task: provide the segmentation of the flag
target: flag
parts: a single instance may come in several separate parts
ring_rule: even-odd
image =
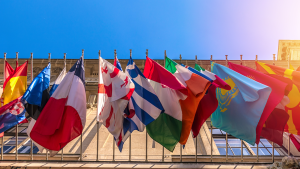
[[[146,126],[149,136],[154,140],[170,151],[173,151],[176,145],[180,140],[181,133],[182,127],[182,112],[179,100],[186,100],[188,93],[188,91],[184,85],[171,73],[163,67],[148,57],[147,56],[144,71],[144,75],[148,80],[153,88],[163,107],[165,112],[161,114],[158,118],[151,123]]]
[[[60,84],[54,92],[41,112],[36,122],[31,131],[30,135],[33,141],[34,141],[47,149],[55,151],[51,156],[55,155],[56,152],[60,150],[67,144],[74,139],[80,135],[81,135],[86,122],[86,104],[85,81],[85,73],[84,68],[83,57],[81,57],[72,67],[67,74]]]
[[[50,98],[49,91],[51,67],[51,66],[50,62],[33,80],[24,94],[22,98],[22,101],[27,112],[31,118],[30,122],[27,129],[27,133],[28,137],[31,137],[31,133],[33,126],[35,126],[36,122],[39,117],[41,112]],[[40,144],[35,143],[36,144],[40,152],[43,152],[44,148],[45,147],[38,145]]]
[[[50,96],[52,96],[52,95],[63,79],[65,77],[66,73],[66,67],[64,67],[64,68],[61,72],[57,79],[55,81],[50,90]]]
[[[165,62],[166,62],[165,68],[168,70],[177,77],[182,84],[187,88],[188,92],[187,98],[184,100],[179,100],[181,106],[182,114],[182,127],[180,139],[180,144],[185,145],[189,136],[193,123],[197,109],[201,99],[202,99],[206,92],[208,88],[211,84],[210,81],[201,76],[198,75],[192,72],[186,68],[178,64],[172,60],[167,57],[166,58]]]
[[[115,57],[114,62],[114,66],[117,68],[121,71],[123,71],[120,63],[117,57]]]
[[[120,145],[119,146],[120,151],[121,151],[123,144],[130,134],[135,130],[140,131],[140,132],[144,131],[145,126],[152,122],[159,117],[160,114],[164,112],[163,106],[160,102],[158,97],[157,97],[155,92],[151,85],[145,77],[140,70],[135,64],[135,63],[130,56],[125,72],[131,79],[135,86],[134,91],[129,101],[129,104],[125,110],[125,116],[123,125],[123,129],[122,131],[124,136]]]
[[[20,97],[5,105],[0,108],[0,133],[1,133],[22,122],[25,118],[25,110],[23,105],[21,101],[21,97]]]
[[[256,129],[256,144],[258,144],[261,136],[267,139],[280,145],[282,145],[283,141],[283,134],[284,128],[289,116],[285,111],[278,106],[284,98],[285,90],[287,84],[267,75],[253,69],[245,66],[234,64],[228,61],[229,68],[247,77],[265,85],[271,87],[272,91],[267,102]]]
[[[299,115],[300,109],[300,72],[272,65],[267,64],[260,62],[256,62],[256,66],[257,70],[261,72],[269,75],[273,77],[281,77],[280,80],[289,84],[291,80],[292,82],[292,88],[290,92],[288,92],[288,97],[290,101],[285,107],[286,112],[289,114],[289,118],[286,126],[285,127],[285,132],[287,132],[293,134],[300,135],[300,124],[298,119],[300,119],[300,113]]]
[[[298,135],[290,134],[290,138],[295,147],[298,151],[299,153],[300,151],[300,136]]]
[[[212,81],[212,84],[208,89],[206,94],[200,102],[199,106],[198,106],[194,121],[192,127],[193,137],[195,137],[198,135],[202,125],[211,115],[217,108],[218,106],[218,101],[216,97],[216,89],[219,88],[230,90],[231,88],[229,85],[216,75],[213,73],[206,70],[199,66],[200,65],[195,64],[195,69],[193,70],[196,70],[203,74],[207,77]]]
[[[27,86],[27,68],[28,62],[27,60],[24,64],[19,67],[15,68],[17,69],[9,76],[4,84],[4,87],[2,95],[3,101],[3,105],[4,105],[18,98],[24,94],[26,90]],[[5,69],[8,71],[11,71],[9,70]],[[9,67],[8,69],[10,69]]]
[[[211,64],[212,72],[224,80],[228,84],[231,86],[231,90],[227,90],[218,88],[216,92],[219,105],[215,112],[211,116],[212,125],[230,134],[235,137],[254,145],[256,140],[256,129],[263,112],[272,89],[269,87],[244,76],[226,67],[213,62]]]
[[[97,120],[105,126],[108,130],[114,137],[117,147],[122,146],[122,141],[124,136],[123,131],[124,111],[132,94],[134,90],[134,84],[127,75],[114,66],[104,59],[100,58],[99,70],[100,76],[100,82],[98,86],[98,107]]]

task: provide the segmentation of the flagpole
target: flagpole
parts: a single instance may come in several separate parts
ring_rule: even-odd
[[[33,53],[31,53],[31,58],[30,56],[31,60],[31,69],[30,67],[31,71],[31,83],[33,80]],[[31,156],[31,160],[33,160],[33,141],[31,138],[31,148],[30,152]],[[31,105],[31,114],[33,114],[33,105]],[[32,121],[32,116],[31,119]]]
[[[182,162],[182,144],[180,144],[180,162]],[[180,64],[182,64],[182,57],[180,53]]]
[[[66,70],[66,53],[64,53],[64,67]],[[63,154],[64,156],[63,147],[61,150],[61,161],[63,161]]]
[[[226,63],[226,67],[228,67],[228,55],[225,55]]]
[[[3,85],[6,79],[5,76],[5,69],[6,61],[5,63],[6,59],[6,53],[4,53],[4,65],[3,80]],[[1,155],[1,160],[3,160],[3,156],[4,142],[4,131],[3,133],[2,140]],[[3,89],[4,91],[4,88]]]
[[[241,139],[241,162],[243,162],[243,141]]]
[[[82,161],[83,155],[82,157],[83,152],[83,148],[82,150],[83,147],[82,144],[83,140],[82,137],[83,137],[81,132],[80,141],[80,161]],[[84,66],[84,49],[82,49],[82,60]]]
[[[213,150],[212,146],[213,144],[212,143],[213,137],[212,133],[213,127],[211,121],[210,122],[211,134],[211,138],[210,139],[212,140],[210,140],[211,154],[211,163],[213,161],[212,154],[213,154]]]
[[[16,52],[16,69],[18,66],[18,53],[20,52]]]
[[[48,53],[48,63],[51,63],[51,53]],[[46,161],[48,161],[48,149],[46,149]]]
[[[273,65],[275,65],[275,54],[273,54]]]
[[[98,112],[99,106],[98,104],[97,109],[96,117],[97,121],[97,151],[96,149],[97,153],[96,151],[97,158],[96,156],[96,161],[99,161],[99,122],[97,118],[98,115],[97,115],[99,111]],[[100,64],[101,50],[99,50],[98,55],[98,66],[99,64],[98,68],[99,66],[98,73],[98,86],[100,83]],[[99,99],[99,93],[98,95],[98,101]],[[99,92],[99,89],[98,90]],[[98,102],[99,104],[99,101]]]
[[[129,136],[129,161],[131,161],[131,133]],[[130,49],[130,59],[132,56],[132,49]]]
[[[166,58],[167,56],[166,51],[165,49],[164,56],[164,68],[166,65]],[[162,162],[164,162],[164,147],[162,145]]]
[[[288,156],[290,156],[290,135],[289,133],[288,142]]]
[[[228,160],[228,135],[226,131],[226,163]]]
[[[242,56],[244,55],[240,55],[240,65],[242,65]]]
[[[113,160],[111,161],[115,161],[115,140],[113,135]],[[114,59],[116,59],[117,55],[116,49],[114,49]]]
[[[256,63],[258,60],[258,55],[256,55],[255,60]],[[255,65],[256,65],[256,64],[255,63]]]
[[[15,127],[16,129],[15,133],[16,131],[15,135],[16,134],[15,138],[16,136],[16,146],[15,159],[18,160],[18,125],[17,123]],[[18,63],[18,52],[16,52],[16,59]]]
[[[148,137],[147,133],[147,129],[146,131],[146,159],[145,160],[147,163],[148,159],[148,153],[147,148],[148,139],[147,135]],[[148,56],[148,49],[146,49],[146,56]]]
[[[197,162],[197,138],[198,134],[195,138],[195,162]],[[196,65],[198,60],[197,59],[197,55],[195,55],[195,63]]]

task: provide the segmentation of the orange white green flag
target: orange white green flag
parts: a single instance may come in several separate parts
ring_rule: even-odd
[[[211,83],[210,81],[192,72],[188,69],[178,64],[172,60],[167,57],[166,58],[165,62],[166,62],[165,68],[171,72],[174,76],[178,78],[181,83],[188,89],[188,94],[186,99],[185,100],[181,100],[179,101],[181,106],[182,114],[182,128],[181,132],[180,141],[179,142],[183,145],[185,145],[189,136],[193,123],[197,109],[201,99],[202,99]]]
[[[273,65],[267,64],[260,62],[256,62],[256,69],[261,72],[267,74],[284,82],[290,84],[288,83],[292,82],[292,87],[290,91],[289,91],[287,95],[290,101],[289,103],[285,105],[285,110],[289,115],[289,119],[286,125],[284,131],[293,134],[300,135],[300,121],[299,123],[300,115],[300,72]]]

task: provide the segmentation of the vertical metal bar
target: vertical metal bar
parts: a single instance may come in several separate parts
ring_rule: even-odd
[[[51,53],[48,53],[48,63],[51,63]],[[48,150],[46,148],[46,161],[50,160],[49,159]]]
[[[197,137],[196,135],[195,142],[195,162],[197,162]]]
[[[258,61],[258,55],[256,55],[255,60],[256,61]]]
[[[273,65],[275,65],[275,54],[273,54]]]
[[[96,152],[97,150],[96,154],[97,158],[96,156],[96,161],[99,161],[99,127],[100,125],[98,119],[97,120],[97,148]],[[98,73],[98,84],[100,84],[101,72],[100,74],[101,69],[101,65],[100,61],[101,55],[101,50],[99,50],[98,55],[98,68],[99,66]],[[97,107],[97,113],[98,113],[100,112],[99,107],[98,105]],[[98,115],[99,114],[96,114],[96,119]],[[98,96],[98,100],[100,99]],[[99,104],[99,101],[98,102]]]
[[[61,150],[61,161],[63,161],[63,155],[64,151],[63,153],[63,147]]]
[[[226,163],[228,159],[228,134],[226,132]]]
[[[195,55],[195,64],[197,64],[198,60],[197,59],[197,55]]]
[[[182,62],[182,57],[180,53],[180,65]]]
[[[289,133],[288,142],[288,156],[290,156],[290,135]]]
[[[48,53],[48,62],[51,62],[51,53]]]
[[[272,161],[274,164],[274,142],[272,142]]]
[[[288,53],[288,69],[290,69],[290,50]]]
[[[183,148],[181,144],[180,145],[180,162],[182,162],[182,148]]]
[[[46,148],[46,161],[48,161],[48,150]]]
[[[257,162],[259,162],[259,154],[258,156],[259,152],[258,145],[257,143]]]
[[[226,67],[228,67],[228,55],[225,55],[226,63]]]
[[[129,161],[131,161],[131,135],[130,133],[129,140]],[[132,49],[130,49],[130,58],[132,58]],[[146,56],[147,58],[148,54],[148,52]]]
[[[3,64],[4,62],[3,66],[4,64],[3,69],[4,67],[3,71],[4,69],[3,74],[3,83],[4,83],[6,79],[5,75],[6,77],[5,73],[5,69],[6,61],[5,63],[6,59],[6,53],[4,53],[4,58],[3,62],[4,60]],[[4,131],[3,134],[1,141],[2,139],[1,153],[1,160],[3,160],[3,156],[4,142]]]
[[[20,52],[16,52],[16,69],[18,66],[18,53]]]
[[[111,161],[115,161],[115,140],[113,135],[113,160]]]
[[[213,55],[211,55],[210,61],[214,60],[213,59]]]
[[[16,152],[15,159],[18,160],[18,124],[16,124]],[[18,52],[16,52],[16,60],[18,64]],[[17,65],[16,64],[16,66],[17,66]]]
[[[2,140],[1,144],[2,142],[1,151],[1,160],[3,160],[3,156],[4,142],[4,132],[1,140]]]
[[[31,64],[31,69],[30,67],[31,71],[31,83],[33,80],[33,54],[32,52],[30,58],[31,62],[30,60]],[[31,138],[31,151],[30,149],[31,160],[33,160],[33,141]],[[31,105],[31,114],[33,114],[33,105]]]
[[[66,69],[66,53],[64,53],[64,66]]]
[[[242,56],[244,55],[240,55],[240,65],[242,65]]]
[[[16,139],[16,149],[15,156],[15,160],[18,160],[18,123],[15,127],[16,129],[15,133],[16,131],[15,135]]]
[[[210,140],[211,154],[211,163],[213,160],[213,156],[212,158],[213,152],[213,146],[212,141],[213,143],[213,137],[212,133],[213,127],[211,123],[210,122],[211,134],[211,138],[210,139],[212,140]]]
[[[83,161],[83,144],[82,146],[83,142],[83,136],[81,132],[80,139],[80,161]],[[84,62],[84,49],[82,49],[82,57],[83,65],[85,65]]]
[[[166,65],[166,58],[167,56],[166,51],[165,49],[164,56],[164,68]],[[162,145],[162,162],[164,162],[164,147]]]
[[[243,141],[241,139],[241,162],[243,162]]]
[[[148,151],[147,149],[148,145],[147,147],[148,139],[147,135],[148,136],[147,131],[146,130],[146,159],[145,160],[147,163],[148,159]]]

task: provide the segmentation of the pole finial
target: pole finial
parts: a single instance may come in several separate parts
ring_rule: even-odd
[[[148,56],[148,49],[146,49],[146,56]]]
[[[84,56],[84,49],[82,49],[82,56]]]
[[[211,55],[210,61],[212,61],[213,55]]]
[[[132,49],[130,49],[130,57],[132,57]]]
[[[117,56],[117,53],[115,48],[114,50],[114,58],[118,57]]]
[[[167,56],[166,50],[165,49],[164,54],[166,58]]]

